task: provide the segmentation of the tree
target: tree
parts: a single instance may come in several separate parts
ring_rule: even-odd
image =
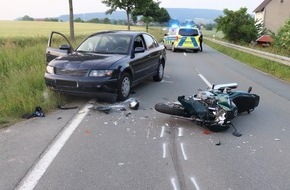
[[[277,34],[274,38],[274,42],[275,46],[276,46],[281,49],[286,49],[290,54],[290,19],[288,19],[282,27],[278,30]]]
[[[34,18],[31,17],[27,15],[24,16],[20,19],[23,21],[34,21]]]
[[[145,5],[148,1],[152,1],[150,0],[102,0],[101,2],[105,4],[108,7],[110,7],[110,9],[106,11],[106,14],[113,14],[111,13],[117,10],[117,9],[121,9],[126,11],[128,26],[128,30],[130,30],[130,15],[133,9],[140,6],[140,7]]]
[[[74,22],[85,22],[79,17],[75,19],[74,18]]]
[[[160,2],[158,0],[157,2],[153,1],[148,1],[146,5],[144,5],[141,7],[136,7],[132,12],[132,16],[136,21],[137,16],[142,16],[142,20],[145,24],[146,22],[146,29],[148,32],[148,27],[150,22],[154,21],[160,23],[168,22],[170,19],[169,13],[168,13],[166,9],[162,8],[159,7]]]
[[[210,23],[208,24],[206,24],[205,27],[206,30],[213,30],[214,26],[214,24]]]
[[[87,22],[92,23],[99,23],[100,22],[99,18],[94,18],[92,19],[91,19]]]
[[[154,18],[155,22],[156,20],[161,26],[163,23],[167,23],[169,22],[171,18],[168,12],[165,8],[162,7],[157,13],[157,14]]]
[[[254,41],[257,39],[258,33],[257,29],[255,25],[255,21],[253,17],[247,13],[247,8],[241,8],[241,9],[237,11],[233,11],[226,9],[223,10],[225,16],[220,16],[214,20],[217,24],[217,31],[222,31],[224,35],[224,38],[232,42],[237,43],[249,43],[254,40]]]
[[[73,5],[72,0],[69,0],[69,16],[70,20],[69,18],[70,22],[69,20],[70,24],[70,37],[72,41],[75,41],[74,31],[74,27],[73,14]]]
[[[111,22],[109,18],[104,18],[103,21],[104,24],[110,24]]]

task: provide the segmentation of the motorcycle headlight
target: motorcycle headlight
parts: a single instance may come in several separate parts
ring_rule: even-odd
[[[54,74],[54,67],[48,65],[46,68],[46,72],[50,74]]]
[[[113,72],[113,70],[91,70],[89,76],[94,77],[98,77],[111,76]]]

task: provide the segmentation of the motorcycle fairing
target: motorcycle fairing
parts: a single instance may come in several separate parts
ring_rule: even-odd
[[[255,94],[243,93],[236,94],[231,96],[230,97],[237,107],[238,111],[238,113],[247,112],[245,111],[249,112],[253,110],[254,110],[254,108],[258,106],[260,97],[259,96]]]
[[[206,116],[209,112],[205,105],[203,105],[200,101],[196,100],[192,99],[194,98],[185,99],[185,96],[180,96],[179,95],[178,100],[182,105],[187,113],[194,116],[199,116],[197,117],[202,118]]]

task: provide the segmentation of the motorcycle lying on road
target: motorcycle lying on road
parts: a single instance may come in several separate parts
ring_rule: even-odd
[[[242,136],[236,130],[234,126],[231,122],[232,119],[236,117],[239,113],[246,112],[250,113],[258,106],[260,97],[258,95],[251,93],[253,87],[249,87],[248,91],[242,91],[232,90],[238,87],[238,83],[230,83],[224,84],[214,85],[209,89],[205,91],[199,90],[196,94],[187,97],[183,96],[178,96],[178,102],[157,103],[155,106],[155,110],[161,113],[177,116],[195,121],[198,124],[202,126],[207,126],[211,131],[215,132],[219,132],[226,131],[231,126],[233,126],[235,130],[234,135],[237,136]]]

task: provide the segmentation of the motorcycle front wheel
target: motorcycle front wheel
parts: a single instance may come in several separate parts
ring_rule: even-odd
[[[190,115],[186,112],[184,108],[181,104],[177,104],[172,102],[167,102],[169,103],[159,103],[155,104],[155,110],[161,113],[172,115],[180,116],[185,117],[190,117]]]
[[[208,125],[209,130],[213,131],[214,132],[222,132],[228,130],[230,126],[229,125],[225,125],[211,124],[212,125]]]

